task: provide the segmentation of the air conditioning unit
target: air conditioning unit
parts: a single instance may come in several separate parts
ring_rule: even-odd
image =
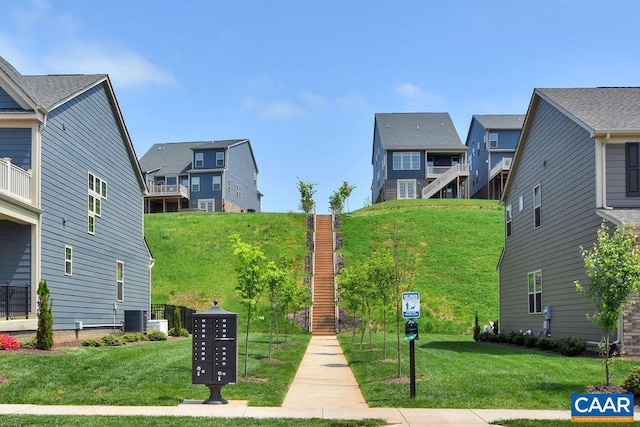
[[[145,310],[124,310],[124,332],[131,332],[148,333],[148,312]]]

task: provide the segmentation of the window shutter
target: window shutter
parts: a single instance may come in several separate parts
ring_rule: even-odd
[[[626,195],[629,197],[640,196],[640,170],[639,166],[640,160],[639,143],[626,143]]]

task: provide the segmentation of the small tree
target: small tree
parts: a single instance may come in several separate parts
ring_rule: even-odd
[[[621,227],[617,227],[612,235],[604,221],[597,233],[597,240],[590,251],[581,247],[580,252],[585,264],[585,271],[591,283],[586,286],[582,286],[579,281],[575,281],[577,290],[594,303],[597,311],[587,318],[603,330],[606,386],[610,384],[609,359],[609,352],[611,335],[616,330],[623,307],[629,300],[631,293],[640,290],[640,253],[635,246],[636,237]]]
[[[168,333],[169,336],[184,337],[189,336],[188,330],[183,327],[181,319],[180,309],[176,306],[173,313],[174,327],[169,330]]]
[[[343,200],[341,196],[337,190],[336,192],[332,193],[332,194],[329,199],[329,206],[331,210],[331,211],[334,215],[338,215],[342,213],[343,211]]]
[[[346,211],[348,212],[349,210],[348,199],[353,191],[356,187],[355,185],[351,184],[350,185],[347,181],[343,181],[342,185],[338,188],[338,193],[342,202],[343,209],[346,205]]]
[[[263,269],[266,259],[262,251],[256,246],[243,242],[238,234],[231,234],[228,239],[233,243],[234,255],[237,256],[238,262],[236,266],[237,280],[236,290],[240,295],[242,304],[247,307],[245,342],[244,369],[244,377],[248,376],[248,360],[249,348],[248,344],[251,320],[260,297],[265,286],[264,274]]]
[[[369,258],[366,263],[366,274],[367,282],[372,288],[382,303],[383,325],[383,359],[387,360],[387,331],[388,325],[387,318],[387,314],[391,305],[394,305],[394,287],[396,267],[391,251],[384,247],[375,251]]]
[[[53,346],[53,328],[52,305],[48,288],[46,280],[44,280],[39,283],[37,292],[38,298],[38,326],[36,334],[36,348],[43,350],[50,350]]]
[[[316,191],[315,187],[317,187],[315,183],[306,182],[299,180],[297,184],[300,195],[300,202],[299,209],[303,211],[306,215],[312,213],[314,208],[315,204],[313,197]]]

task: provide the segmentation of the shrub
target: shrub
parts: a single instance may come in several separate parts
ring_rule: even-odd
[[[101,339],[90,338],[82,341],[82,346],[91,347],[101,347],[105,345]]]
[[[498,336],[498,342],[501,343],[508,343],[510,338],[509,339],[509,335],[504,333],[505,332],[501,332]]]
[[[536,336],[532,335],[526,335],[525,338],[525,346],[528,348],[536,347],[538,343],[538,339]]]
[[[20,346],[18,340],[11,336],[7,334],[0,334],[0,349],[7,350],[15,350],[19,349]]]
[[[178,329],[174,327],[174,328],[169,329],[168,334],[169,336],[180,337],[188,337],[189,333],[187,329],[183,328]]]
[[[104,346],[119,346],[124,345],[124,341],[119,337],[115,335],[111,334],[109,334],[102,337],[101,340]]]
[[[563,337],[558,340],[558,344],[557,351],[562,354],[569,357],[577,356],[586,350],[587,345],[587,341],[585,339],[573,337]]]
[[[127,342],[137,342],[141,341],[146,340],[146,336],[144,334],[140,333],[125,333],[120,337],[122,341]]]
[[[43,350],[50,350],[53,346],[53,325],[52,304],[46,280],[44,280],[39,283],[37,291],[38,301],[38,324],[36,334],[36,348]]]
[[[622,385],[628,392],[632,393],[637,396],[640,395],[640,365],[634,367],[630,370],[628,375],[622,384]]]
[[[166,335],[161,331],[156,330],[148,332],[147,337],[150,341],[163,341],[167,340],[167,335]]]
[[[555,338],[547,337],[542,337],[538,339],[538,347],[542,350],[548,350],[555,351],[557,348],[557,341]]]
[[[488,338],[488,342],[492,343],[496,343],[500,342],[500,337],[497,335],[493,334],[489,334],[487,338]]]
[[[478,317],[477,311],[475,314],[475,317],[473,329],[473,337],[476,342],[480,341],[481,337],[479,322]]]

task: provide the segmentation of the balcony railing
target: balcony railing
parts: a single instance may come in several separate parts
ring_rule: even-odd
[[[450,166],[427,166],[427,178],[436,178],[446,173],[452,167]]]
[[[31,297],[29,284],[19,285],[11,285],[8,283],[0,286],[0,318],[5,318],[6,320],[10,320],[14,318],[24,318],[28,319],[30,310],[30,303]]]
[[[453,166],[444,167],[445,171],[439,175],[437,179],[433,181],[423,188],[422,193],[422,198],[425,199],[429,198],[435,194],[454,179],[459,176],[469,176],[469,169],[467,164],[458,164]]]
[[[165,184],[150,184],[149,187],[149,195],[154,196],[181,196],[189,199],[189,192],[188,187],[180,184],[169,185]]]
[[[496,175],[503,171],[509,171],[512,163],[512,158],[504,158],[490,170],[489,180],[493,179]]]
[[[25,202],[31,203],[30,185],[31,185],[31,170],[24,170],[12,164],[11,159],[6,157],[4,158],[0,158],[0,192]]]

